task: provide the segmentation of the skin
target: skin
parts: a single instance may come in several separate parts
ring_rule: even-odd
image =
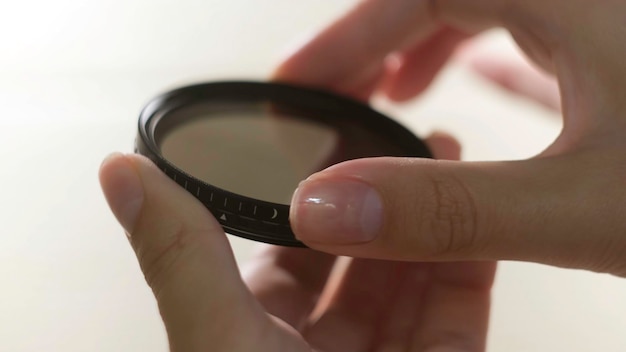
[[[626,224],[622,215],[626,210],[626,153],[626,104],[622,98],[626,88],[625,49],[624,45],[626,2],[614,0],[562,0],[540,1],[514,0],[365,0],[287,58],[278,68],[274,79],[324,87],[365,99],[376,91],[400,102],[422,93],[462,40],[493,26],[506,27],[535,64],[556,77],[557,84],[525,66],[477,56],[469,60],[478,72],[505,88],[561,110],[565,121],[562,135],[540,155],[529,160],[512,162],[460,163],[460,146],[448,135],[437,133],[427,140],[439,160],[368,159],[342,163],[312,176],[301,184],[292,201],[292,223],[298,237],[317,251],[271,247],[262,250],[240,274],[223,230],[199,202],[139,155],[112,154],[100,167],[100,181],[109,205],[128,235],[148,284],[155,294],[173,351],[430,351],[484,351],[488,327],[489,299],[497,259],[530,261],[626,276]],[[300,197],[338,182],[357,182],[374,190],[382,203],[381,225],[366,238],[344,222],[315,224],[317,207]],[[352,256],[352,260],[338,260],[335,255]]]

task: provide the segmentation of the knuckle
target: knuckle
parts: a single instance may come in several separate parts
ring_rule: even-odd
[[[418,229],[420,237],[426,250],[433,255],[442,255],[475,250],[477,233],[477,207],[473,196],[466,185],[459,179],[452,175],[438,172],[430,177],[428,191],[420,202],[420,208],[418,212],[420,216]]]

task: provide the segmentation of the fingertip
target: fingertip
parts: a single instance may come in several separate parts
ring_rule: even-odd
[[[112,152],[103,159],[100,165],[100,170],[101,172],[103,168],[110,164],[110,162],[114,161],[120,158],[121,157],[123,157],[123,154],[119,152]]]
[[[296,74],[292,74],[293,68],[292,70],[291,58],[287,58],[278,65],[270,75],[270,81],[279,82],[286,82],[293,81],[299,76]]]
[[[132,232],[144,202],[144,187],[136,169],[122,153],[113,153],[104,159],[100,167],[99,174],[99,178],[104,195],[112,211],[117,219],[127,232]]]
[[[286,81],[294,81],[307,74],[307,63],[309,55],[305,52],[303,53],[310,44],[316,38],[317,34],[316,32],[310,32],[302,35],[292,42],[286,45],[284,49],[277,55],[278,59],[278,64],[270,75],[270,80],[279,82]]]
[[[425,142],[431,150],[435,159],[446,160],[460,160],[462,152],[462,147],[459,141],[454,137],[446,132],[440,131],[435,131],[426,138]]]
[[[307,40],[301,40],[298,45],[293,48],[281,59],[279,64],[271,74],[269,79],[272,81],[311,86],[326,86],[332,83],[336,69],[326,63],[332,62],[332,53],[328,53],[320,48],[318,43],[319,39],[307,37]]]
[[[461,43],[471,35],[448,27],[442,27],[424,40],[416,42],[413,46],[399,53],[394,54],[389,62],[391,70],[384,88],[386,96],[391,100],[398,102],[408,101],[425,91],[432,83]]]
[[[426,87],[418,87],[414,86],[409,89],[406,89],[402,87],[396,86],[392,86],[394,87],[384,89],[384,93],[385,97],[391,101],[397,103],[404,103],[409,101],[413,99],[425,90]]]
[[[98,175],[99,181],[102,187],[105,187],[109,182],[110,176],[119,165],[120,161],[121,163],[125,162],[124,159],[124,154],[117,152],[113,152],[108,155],[102,160],[98,171]]]
[[[427,77],[424,79],[414,79],[408,80],[406,76],[406,70],[404,61],[401,54],[393,54],[386,62],[387,73],[384,80],[380,86],[380,90],[388,100],[398,103],[404,103],[414,98],[426,89],[430,83],[430,79]]]

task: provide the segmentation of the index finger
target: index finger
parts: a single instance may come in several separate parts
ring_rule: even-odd
[[[541,38],[537,33],[546,31],[549,21],[540,21],[535,17],[554,17],[554,8],[559,7],[551,2],[510,0],[364,0],[310,40],[284,60],[274,73],[273,79],[320,87],[362,97],[375,89],[387,72],[393,75],[394,66],[403,65],[405,51],[411,47],[418,49],[419,57],[408,60],[410,65],[418,65],[418,72],[427,71],[422,80],[429,81],[444,63],[451,50],[447,46],[426,45],[425,41],[446,27],[465,33],[477,33],[492,27],[502,25],[510,29],[531,55],[533,59],[546,68],[551,69],[550,63],[546,61],[550,56],[541,45],[537,46],[536,39]],[[393,53],[400,59],[386,65],[386,59]]]
[[[431,15],[430,1],[400,0],[368,0],[360,3],[347,14],[339,19],[290,56],[279,66],[273,76],[277,80],[329,88],[340,91],[346,91],[370,81],[381,72],[385,59],[390,53],[407,47],[413,43],[428,37],[438,29],[439,25]]]

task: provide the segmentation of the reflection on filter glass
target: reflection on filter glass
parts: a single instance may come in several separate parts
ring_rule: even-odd
[[[214,186],[242,195],[266,201],[288,204],[292,194],[299,182],[306,178],[311,174],[339,161],[340,141],[339,134],[330,127],[307,120],[276,114],[268,114],[266,109],[251,109],[247,107],[239,110],[205,111],[175,128],[164,137],[161,143],[161,152],[164,157],[183,171]]]

